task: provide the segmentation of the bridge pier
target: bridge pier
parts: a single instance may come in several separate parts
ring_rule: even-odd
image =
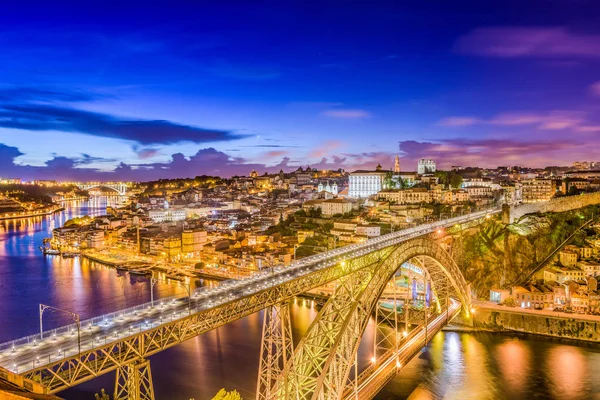
[[[117,369],[114,394],[113,400],[154,400],[154,394],[151,370],[149,360],[143,359]]]
[[[271,400],[277,398],[277,389],[283,382],[283,372],[287,365],[293,354],[293,346],[290,315],[289,302],[285,302],[272,306],[266,308],[264,314],[261,349],[261,355],[258,374],[256,400]]]

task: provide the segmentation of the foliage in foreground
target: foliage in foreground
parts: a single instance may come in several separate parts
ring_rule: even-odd
[[[229,392],[224,389],[221,389],[213,398],[212,400],[242,400],[242,398],[240,394],[235,390]]]

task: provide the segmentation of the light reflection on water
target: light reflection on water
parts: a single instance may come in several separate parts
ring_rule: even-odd
[[[378,395],[377,399],[526,399],[598,399],[600,390],[600,351],[598,347],[579,347],[541,338],[521,337],[487,334],[463,334],[448,332],[436,335],[425,350],[417,357]],[[104,214],[105,201],[92,204],[81,202],[63,214],[29,219],[0,221],[0,342],[38,332],[38,303],[44,303],[75,311],[85,318],[148,301],[150,297],[147,279],[120,275],[113,269],[75,258],[43,257],[38,249],[44,236],[48,236],[53,228],[74,216]],[[254,398],[262,324],[262,313],[257,313],[150,357],[157,399],[208,399],[222,387],[235,388],[247,399]],[[112,392],[114,374],[109,374],[59,394],[66,399],[89,400],[102,387]],[[299,299],[291,310],[295,340],[307,330],[318,311],[312,302]],[[359,350],[359,362],[365,366],[372,354],[373,321],[370,322]],[[169,283],[159,282],[155,287],[155,298],[185,293],[185,289],[174,282]],[[44,326],[68,323],[56,314],[44,315]],[[196,280],[192,286],[213,283]]]

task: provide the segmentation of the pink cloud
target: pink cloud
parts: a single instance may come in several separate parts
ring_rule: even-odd
[[[538,56],[547,57],[563,57],[568,56],[591,57],[596,58],[600,57],[600,35],[589,35],[574,33],[560,27],[544,28],[500,27],[494,28],[479,28],[459,38],[455,45],[455,50],[462,53],[484,56],[509,58]]]
[[[585,116],[583,112],[569,111],[554,111],[547,113],[516,112],[499,114],[489,119],[480,119],[473,117],[450,117],[439,120],[438,125],[456,127],[473,125],[474,124],[488,124],[502,126],[524,126],[531,125],[540,130],[559,130],[577,127],[585,122]]]
[[[359,109],[333,109],[322,112],[321,115],[328,117],[346,119],[361,119],[370,117],[372,115],[368,111]]]
[[[321,158],[329,155],[335,150],[339,148],[343,145],[343,142],[335,140],[331,140],[323,143],[309,153],[308,156],[310,158]]]
[[[418,158],[434,158],[438,163],[438,168],[448,169],[452,165],[470,166],[493,167],[500,165],[519,165],[541,167],[549,165],[570,165],[573,161],[591,156],[600,149],[600,144],[591,144],[587,141],[580,141],[564,139],[549,139],[539,141],[529,140],[520,141],[509,139],[455,139],[433,142],[404,141],[399,143],[399,149],[403,154],[404,165],[416,165]]]
[[[600,126],[580,126],[575,129],[579,132],[583,132],[587,133],[594,132],[600,132]]]
[[[437,124],[441,126],[456,127],[468,126],[476,124],[480,122],[479,118],[473,117],[462,117],[459,116],[455,117],[449,117],[441,119]]]
[[[593,95],[598,96],[600,97],[600,81],[595,83],[590,86],[590,90]]]
[[[273,158],[282,157],[288,154],[288,151],[280,150],[275,150],[273,151],[265,152],[264,157],[269,158]]]
[[[503,113],[505,114],[500,114],[490,120],[489,123],[497,125],[506,125],[510,126],[527,125],[535,124],[540,123],[543,119],[543,117],[539,115],[526,113]]]

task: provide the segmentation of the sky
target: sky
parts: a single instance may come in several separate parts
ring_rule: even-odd
[[[575,161],[600,161],[600,4],[595,0],[468,1],[195,1],[95,3],[22,1],[5,3],[0,18],[0,178],[76,180],[145,180],[202,175],[247,175],[253,168],[260,173],[286,171],[308,166],[320,169],[373,169],[378,163],[389,169],[398,153],[403,171],[415,170],[418,158],[434,158],[441,169],[455,165],[480,167],[570,165]]]

